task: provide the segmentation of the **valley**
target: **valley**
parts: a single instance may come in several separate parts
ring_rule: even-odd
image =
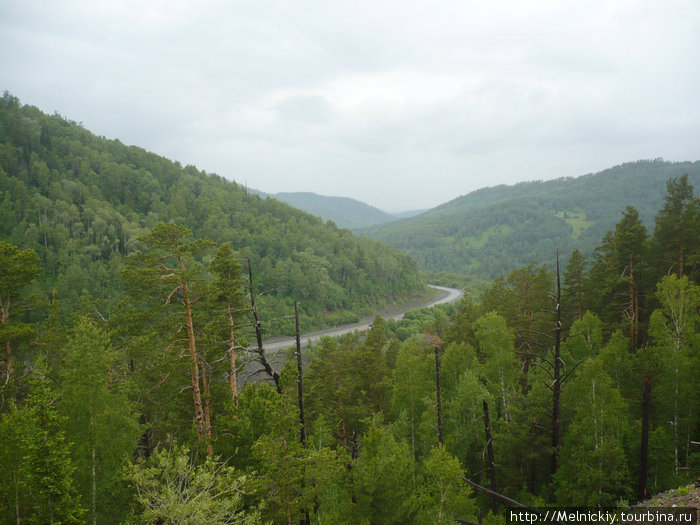
[[[5,93],[0,106],[0,523],[67,523],[362,523],[428,525],[459,522],[504,525],[504,510],[465,481],[489,482],[492,490],[526,505],[621,507],[673,488],[681,498],[692,493],[693,470],[700,467],[695,443],[700,435],[700,414],[692,400],[700,398],[700,200],[695,196],[700,162],[636,161],[583,177],[488,188],[460,197],[419,215],[352,231],[211,173],[94,134],[59,115],[49,116]],[[299,306],[303,353],[294,355],[295,305]],[[368,208],[342,200],[362,216]]]

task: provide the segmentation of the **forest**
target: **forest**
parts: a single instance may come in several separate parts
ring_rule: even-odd
[[[384,303],[399,302],[427,292],[414,261],[396,249],[365,239],[271,198],[264,200],[237,184],[190,166],[184,166],[136,147],[99,137],[59,115],[49,116],[6,92],[0,101],[0,239],[34,250],[41,260],[42,273],[32,286],[35,293],[47,299],[56,288],[65,313],[71,313],[84,288],[89,291],[101,310],[111,311],[124,296],[119,274],[123,259],[138,248],[137,239],[159,222],[174,222],[189,228],[195,237],[230,243],[241,260],[251,259],[257,291],[270,291],[264,298],[273,320],[288,313],[295,297],[305,304],[301,320],[304,329],[357,320],[357,315],[369,315]],[[267,325],[268,333],[276,333],[283,327]]]
[[[590,257],[575,249],[562,266],[529,264],[492,280],[479,297],[468,294],[457,304],[410,312],[400,322],[376,317],[370,331],[324,340],[305,350],[289,348],[281,370],[271,366],[261,336],[273,326],[292,334],[342,311],[376,307],[378,301],[422,291],[416,267],[406,256],[323,223],[273,200],[259,200],[232,183],[92,135],[58,116],[48,117],[5,94],[2,105],[0,297],[0,523],[352,523],[381,524],[504,523],[502,504],[465,481],[487,487],[527,505],[624,506],[671,487],[688,486],[700,461],[700,365],[700,202],[686,176],[670,177],[652,229],[647,229],[634,206],[623,207],[614,228],[604,234]],[[121,164],[105,159],[122,154]]]
[[[589,257],[606,231],[612,228],[619,219],[619,212],[631,204],[639,213],[641,222],[648,228],[653,228],[655,213],[662,204],[666,181],[686,173],[690,184],[697,186],[700,182],[700,162],[671,162],[655,159],[630,162],[596,173],[573,178],[525,182],[514,185],[484,188],[455,199],[418,216],[354,231],[399,248],[416,260],[421,269],[434,272],[431,278],[435,282],[435,273],[448,272],[469,276],[466,286],[472,291],[481,292],[488,283],[502,273],[506,274],[533,261],[539,264],[553,265],[557,247],[565,260],[574,249]]]

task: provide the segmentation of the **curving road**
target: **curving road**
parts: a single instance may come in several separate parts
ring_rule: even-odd
[[[300,340],[302,348],[307,346],[311,342],[319,341],[323,336],[338,336],[358,330],[368,330],[371,323],[371,319],[367,319],[357,323],[349,324],[323,330],[302,334]],[[439,304],[452,303],[458,301],[463,295],[463,290],[433,285],[427,285],[442,292],[441,296],[421,306],[413,307],[393,316],[388,317],[395,320],[400,320],[408,310],[418,308],[431,307]],[[266,351],[275,352],[285,348],[295,346],[295,337],[275,337],[265,340],[263,346]]]

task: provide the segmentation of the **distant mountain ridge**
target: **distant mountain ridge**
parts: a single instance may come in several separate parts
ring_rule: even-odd
[[[329,196],[321,195],[311,192],[279,192],[270,196],[313,215],[320,217],[325,221],[330,220],[339,227],[352,229],[395,221],[397,217],[365,203],[348,197]]]
[[[575,248],[589,255],[607,231],[614,228],[627,205],[635,206],[648,229],[653,228],[654,216],[662,206],[668,180],[687,173],[689,182],[697,189],[700,185],[700,162],[668,162],[658,159],[626,163],[595,174],[545,181],[524,182],[511,186],[503,185],[479,190],[457,198],[418,216],[368,228],[357,230],[358,233],[397,247],[415,259],[424,270],[449,271],[487,280],[532,262],[553,264],[557,247],[565,260]]]

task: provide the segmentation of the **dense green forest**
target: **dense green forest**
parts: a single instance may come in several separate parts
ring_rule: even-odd
[[[118,276],[124,257],[138,248],[137,238],[160,221],[172,221],[188,227],[196,237],[206,237],[217,243],[229,242],[241,260],[251,259],[257,292],[268,291],[264,300],[274,319],[290,313],[294,296],[305,305],[301,326],[309,327],[355,320],[358,314],[369,314],[379,305],[421,293],[425,290],[412,260],[393,248],[353,236],[349,230],[340,229],[273,199],[262,199],[234,183],[190,166],[184,167],[139,148],[95,136],[77,124],[59,116],[49,116],[6,93],[0,101],[0,238],[38,253],[43,271],[34,286],[37,294],[47,298],[54,287],[64,304],[64,313],[70,313],[83,289],[88,290],[104,313],[111,311],[124,295]],[[274,334],[280,326],[269,326],[268,334]]]
[[[627,163],[598,173],[575,178],[566,178],[544,182],[527,182],[509,186],[505,185],[478,190],[437,207],[420,216],[355,231],[399,248],[417,261],[422,269],[434,272],[450,272],[470,275],[469,287],[481,290],[486,283],[497,276],[533,262],[553,266],[556,248],[566,255],[577,249],[589,257],[603,235],[619,221],[621,212],[629,204],[638,210],[642,222],[648,229],[654,225],[654,215],[661,205],[667,180],[687,174],[692,185],[700,185],[700,162],[669,162],[655,160]]]
[[[0,244],[0,523],[287,523],[446,524],[461,520],[504,523],[500,503],[470,487],[463,477],[530,505],[620,506],[659,491],[688,484],[694,478],[688,468],[699,467],[700,400],[700,203],[685,175],[668,179],[650,230],[630,205],[589,256],[575,250],[561,268],[530,263],[492,281],[479,298],[467,294],[459,304],[409,312],[399,323],[376,317],[370,331],[322,341],[302,353],[289,349],[283,370],[272,370],[260,345],[259,319],[295,331],[295,305],[303,318],[334,285],[332,279],[302,283],[312,287],[301,303],[261,309],[260,282],[251,289],[247,261],[260,280],[264,259],[288,238],[284,228],[239,230],[236,224],[274,223],[272,210],[286,214],[289,237],[294,221],[308,227],[294,235],[310,247],[343,239],[354,249],[376,254],[375,266],[366,266],[368,291],[418,282],[411,262],[278,203],[253,198],[231,183],[94,136],[62,118],[45,116],[5,95],[3,128],[39,131],[29,151],[3,130],[3,192],[4,239]],[[81,141],[152,160],[180,182],[141,193],[146,177],[130,191],[127,177],[101,201],[99,184],[108,184],[91,166],[101,166],[91,157],[67,166],[59,155],[31,176],[43,135],[48,153],[62,144],[88,154]],[[130,213],[126,204],[166,193],[181,196],[182,215],[165,215],[174,203],[158,200],[146,214]],[[197,221],[233,213],[225,232]],[[275,280],[292,279],[294,266],[278,265],[269,270]],[[63,140],[52,124],[77,137]],[[392,260],[405,266],[391,269],[378,263]],[[71,203],[59,196],[85,196]]]

